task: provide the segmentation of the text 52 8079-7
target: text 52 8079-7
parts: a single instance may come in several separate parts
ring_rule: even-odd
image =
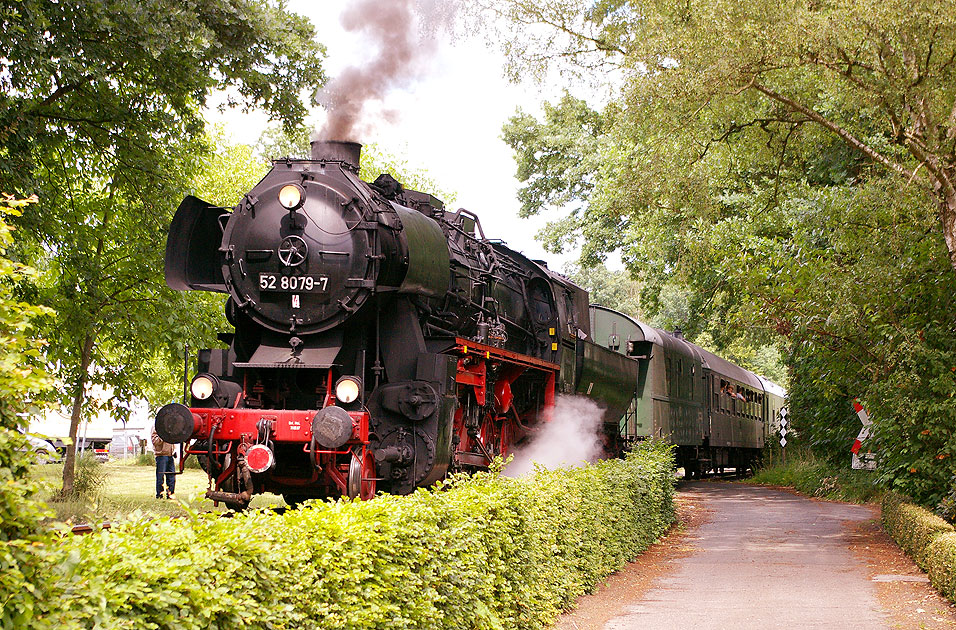
[[[269,273],[259,273],[259,287],[261,291],[296,292],[312,292],[319,293],[328,291],[328,277],[324,276],[313,276],[309,275],[295,276],[288,276]]]

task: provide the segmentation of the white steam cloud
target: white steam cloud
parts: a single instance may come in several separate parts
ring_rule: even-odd
[[[516,452],[514,458],[502,472],[509,477],[523,476],[533,471],[536,463],[547,469],[579,466],[600,459],[604,454],[604,443],[602,431],[603,411],[593,400],[579,396],[557,396],[551,421],[541,425],[529,444]]]
[[[383,103],[392,90],[407,88],[428,74],[434,64],[439,42],[439,34],[451,31],[457,10],[457,0],[354,0],[341,16],[341,24],[346,31],[359,34],[371,53],[371,57],[345,69],[316,95],[316,101],[327,109],[328,120],[317,136],[322,140],[358,140],[360,136],[370,133],[377,121],[370,119],[370,106]],[[384,111],[377,115],[391,122],[398,118],[398,112]]]

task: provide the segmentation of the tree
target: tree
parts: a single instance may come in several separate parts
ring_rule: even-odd
[[[42,0],[5,1],[0,9],[0,35],[5,45],[0,82],[0,153],[2,182],[28,180],[36,150],[70,143],[98,153],[113,148],[125,167],[133,171],[149,169],[149,158],[170,138],[202,135],[204,125],[200,111],[212,89],[226,89],[230,105],[259,106],[291,129],[301,122],[306,110],[301,94],[319,87],[324,81],[321,59],[325,49],[313,42],[314,30],[306,18],[287,12],[284,3],[261,0],[213,0],[188,6],[172,0],[104,0],[97,2],[69,0],[53,3]]]
[[[583,267],[579,265],[568,264],[563,271],[569,278],[589,292],[589,299],[592,304],[598,304],[624,313],[638,319],[644,319],[641,307],[640,297],[641,289],[640,285],[631,279],[625,271],[612,271],[601,265],[593,267]]]
[[[557,62],[587,69],[603,63],[619,70],[624,78],[623,104],[632,131],[649,131],[660,152],[675,149],[684,164],[704,160],[715,145],[748,130],[764,140],[782,165],[787,159],[793,135],[823,132],[848,148],[873,170],[893,173],[928,191],[934,200],[952,266],[956,268],[956,12],[951,1],[935,0],[914,4],[901,1],[784,2],[720,0],[705,3],[607,0],[585,5],[564,0],[543,5],[529,0],[479,0],[479,4],[505,18],[512,29],[507,46],[514,72],[529,66],[537,70]],[[653,174],[679,181],[677,177],[651,167]],[[682,142],[669,141],[668,134],[675,134]]]
[[[490,0],[482,3],[510,20],[513,67],[569,65],[585,76],[599,65],[602,77],[617,78],[618,93],[600,110],[569,96],[546,110],[541,120],[517,115],[505,132],[526,170],[528,192],[542,191],[526,212],[571,201],[569,216],[552,226],[550,240],[560,245],[579,238],[588,263],[619,247],[630,271],[645,286],[644,307],[659,314],[668,302],[668,286],[686,293],[690,338],[711,337],[715,350],[738,352],[742,338],[753,348],[782,342],[791,376],[790,402],[793,419],[817,451],[843,463],[860,425],[849,402],[862,397],[874,418],[882,481],[931,504],[939,500],[954,472],[956,412],[956,333],[951,322],[956,290],[951,184],[956,132],[954,66],[956,35],[952,3],[928,2],[918,6],[895,2],[769,3],[765,1],[689,3],[601,1],[586,6],[561,0],[540,5],[523,0]],[[540,159],[562,145],[594,149],[574,161]],[[576,192],[581,162],[588,163],[589,187]],[[593,126],[568,124],[574,120],[597,120]]]
[[[261,107],[291,128],[300,123],[305,110],[301,96],[322,84],[321,49],[307,20],[286,12],[284,3],[261,0],[216,0],[187,6],[171,0],[104,0],[100,2],[24,0],[0,8],[0,32],[6,45],[0,76],[0,182],[17,190],[38,190],[44,205],[18,222],[24,236],[18,243],[18,254],[41,269],[36,296],[57,311],[48,321],[50,343],[46,358],[59,368],[57,376],[72,408],[70,437],[75,438],[79,421],[89,406],[88,387],[102,383],[119,401],[151,389],[157,357],[180,357],[182,340],[200,337],[206,329],[180,295],[165,288],[160,271],[166,231],[177,201],[184,196],[195,161],[204,151],[202,108],[212,88],[228,89],[230,103]],[[71,494],[76,447],[69,447],[64,468],[63,493]]]

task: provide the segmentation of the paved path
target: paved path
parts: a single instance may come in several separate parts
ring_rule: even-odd
[[[890,629],[890,620],[880,607],[874,584],[868,579],[866,568],[849,550],[847,542],[852,525],[874,518],[873,512],[866,507],[814,501],[780,491],[744,485],[706,482],[686,484],[682,491],[696,497],[711,512],[709,520],[691,533],[687,541],[695,551],[678,561],[674,571],[658,579],[653,588],[605,625],[605,630],[653,629],[657,630],[816,629],[856,628],[870,630]]]

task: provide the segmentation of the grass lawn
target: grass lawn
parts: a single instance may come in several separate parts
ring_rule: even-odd
[[[33,467],[32,476],[45,484],[45,488],[41,496],[56,513],[56,520],[75,524],[93,521],[110,521],[137,511],[145,514],[159,516],[184,516],[183,503],[201,511],[228,511],[224,506],[214,507],[212,502],[203,496],[207,488],[207,476],[202,470],[187,468],[182,474],[177,476],[175,500],[155,499],[155,466],[134,465],[133,460],[118,460],[104,463],[105,480],[95,498],[65,502],[49,501],[51,494],[61,486],[62,464],[38,464]],[[251,508],[259,508],[286,505],[280,496],[269,494],[255,495],[251,503]]]

